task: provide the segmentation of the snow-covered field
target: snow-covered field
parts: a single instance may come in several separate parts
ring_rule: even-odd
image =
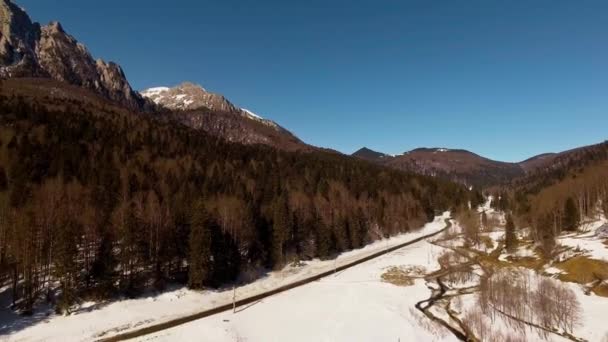
[[[414,308],[416,302],[429,298],[430,292],[423,279],[417,279],[412,286],[401,287],[381,281],[381,276],[390,266],[421,265],[429,272],[438,269],[437,258],[444,249],[422,240],[415,244],[362,264],[316,282],[263,300],[247,307],[237,308],[237,313],[227,312],[199,320],[152,335],[141,337],[139,341],[341,341],[456,341],[455,337],[445,332],[439,336],[422,327],[420,321],[431,324],[429,320]]]
[[[437,258],[450,248],[461,246],[463,241],[458,223],[454,222],[450,232],[437,238],[442,247],[425,240],[311,283],[238,308],[235,312],[225,312],[142,337],[137,341],[410,341],[456,341],[455,336],[414,308],[415,304],[432,296],[429,286],[437,288],[437,282],[427,282],[420,276],[440,269]],[[160,294],[153,294],[138,299],[117,301],[109,304],[85,303],[76,314],[68,316],[47,315],[43,309],[30,319],[18,318],[8,310],[0,311],[0,341],[87,341],[174,319],[232,302],[232,288],[216,291],[191,291],[185,288],[176,288]],[[334,260],[312,260],[301,266],[289,266],[280,271],[272,272],[255,282],[237,288],[237,299],[248,297],[334,268],[395,245],[441,230],[450,214],[446,212],[418,231],[375,242],[361,249],[343,253]],[[581,307],[580,323],[573,330],[574,336],[590,341],[601,341],[608,336],[608,328],[604,327],[608,304],[608,299],[586,291],[581,284],[565,283],[576,295]],[[596,234],[596,229],[607,221],[603,218],[597,222],[589,223],[586,232],[561,236],[558,240],[560,244],[575,248],[592,258],[606,260],[608,248]],[[471,324],[477,324],[473,316],[466,316],[477,306],[477,292],[455,297],[451,303],[459,317]],[[382,275],[390,269],[417,270],[412,285],[400,286],[382,281]],[[496,336],[513,335],[512,321],[497,316],[485,323]],[[502,252],[497,259],[503,262],[510,262],[510,256],[518,258],[537,258],[533,243],[524,243],[513,253]],[[481,234],[493,243],[483,248],[482,253],[490,253],[504,239],[504,229],[496,227]],[[528,268],[520,268],[538,279],[548,276],[554,279],[561,270],[547,263],[536,272]],[[453,289],[475,286],[479,278],[473,277],[459,284],[452,283]],[[447,321],[451,320],[440,304],[432,307],[431,312]],[[542,337],[531,328],[525,336],[525,341],[541,341]],[[482,206],[488,216],[503,219],[504,215],[486,206]],[[566,339],[550,333],[544,340],[561,341]],[[484,272],[477,264],[470,270],[478,276]],[[0,288],[0,298],[7,295]]]
[[[583,251],[585,255],[589,256],[589,258],[600,260],[608,262],[608,246],[604,243],[604,239],[599,238],[596,231],[601,227],[607,224],[608,222],[605,217],[601,217],[599,220],[593,221],[584,225],[580,228],[586,233],[569,234],[561,237],[558,240],[561,245],[571,247]]]
[[[32,318],[17,317],[4,306],[0,313],[0,341],[87,341],[170,320],[232,302],[233,293],[231,288],[218,291],[192,291],[185,288],[177,288],[166,292],[136,299],[116,301],[108,304],[86,303],[74,314],[67,316],[57,316],[49,311],[39,312]],[[402,288],[379,282],[378,268],[374,274],[366,271],[368,266],[360,265],[352,271],[360,270],[354,275],[349,271],[343,272],[334,278],[321,281],[328,292],[332,287],[348,297],[335,298],[344,305],[342,310],[351,310],[347,303],[367,302],[368,308],[362,307],[354,312],[363,314],[364,310],[377,310],[381,307],[388,305],[385,309],[380,310],[376,318],[392,317],[395,324],[394,315],[406,315],[401,319],[407,318],[407,312],[401,312],[400,308],[407,310],[410,306],[411,302],[389,305],[397,296],[417,300],[428,297],[428,292],[421,281],[417,282],[415,287]],[[237,299],[254,295],[322,272],[382,250],[443,229],[449,213],[446,212],[417,231],[378,241],[363,248],[341,254],[336,260],[313,260],[300,267],[287,267],[281,271],[273,272],[255,282],[236,288]],[[403,254],[401,250],[391,254],[394,265],[411,264],[427,265],[436,261],[431,247],[420,248],[429,244],[422,242],[414,246],[412,255],[396,257]],[[294,326],[300,324],[305,331],[306,322],[301,320],[306,316],[297,314],[306,302],[325,304],[332,298],[331,291],[316,297],[302,296],[298,305],[286,307],[275,313],[285,318],[292,317],[300,317],[292,322]],[[397,327],[383,334],[383,327],[378,326],[378,336],[403,336],[402,340],[409,335],[399,335],[405,331]],[[228,335],[231,331],[223,335],[204,337],[205,341],[216,341],[221,337],[231,341],[236,340]],[[208,333],[219,334],[227,324],[222,319],[221,324],[210,324],[216,326]],[[265,306],[262,302],[234,316],[247,316],[250,312]],[[365,299],[365,292],[359,291],[368,288],[379,297]],[[408,291],[415,288],[425,292],[422,296],[412,295]],[[356,291],[347,290],[357,281],[361,283]],[[244,321],[244,330],[249,323],[258,326],[254,321]],[[310,291],[308,285],[294,291]],[[278,295],[265,301],[273,301],[284,297]],[[372,290],[377,287],[391,290],[386,293],[382,290]],[[339,279],[351,281],[342,284],[336,283]],[[337,336],[341,328],[336,328],[332,336]],[[370,261],[367,265],[384,265]],[[8,297],[8,293],[0,293],[0,297]],[[223,317],[232,313],[212,317]],[[199,335],[198,340],[207,335]],[[310,295],[316,296],[314,290]]]

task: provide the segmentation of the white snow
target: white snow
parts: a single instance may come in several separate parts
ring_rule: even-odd
[[[564,273],[564,271],[556,267],[548,267],[544,269],[543,272],[547,274],[552,275],[560,274]]]
[[[151,88],[141,91],[140,94],[146,97],[154,96],[155,95],[159,95],[159,94],[170,90],[170,88],[166,87],[155,87]]]
[[[382,282],[381,275],[390,266],[411,265],[423,266],[428,272],[438,269],[437,258],[443,249],[424,241],[415,244],[328,277],[321,280],[263,300],[252,305],[237,309],[236,313],[226,312],[189,323],[139,339],[141,341],[195,341],[203,336],[209,341],[334,341],[452,341],[457,340],[450,334],[436,334],[420,326],[420,320],[430,323],[426,317],[419,317],[420,313],[414,309],[416,302],[429,298],[430,292],[423,279],[417,279],[412,286],[402,287]]]
[[[335,329],[326,331],[327,336],[338,336],[352,329],[351,323],[363,329],[370,329],[363,319],[390,319],[390,328],[376,329],[363,336],[394,337],[406,341],[408,336],[429,337],[412,323],[404,323],[409,319],[407,309],[411,307],[413,301],[428,298],[428,291],[422,282],[417,282],[414,287],[402,288],[379,282],[379,275],[384,266],[408,264],[420,264],[430,269],[436,266],[436,248],[424,241],[387,256],[343,272],[336,277],[286,292],[286,298],[281,295],[266,299],[237,315],[250,318],[245,319],[242,327],[246,333],[263,326],[264,322],[259,322],[253,309],[259,308],[268,314],[278,308],[266,309],[266,303],[279,299],[278,304],[282,309],[274,313],[286,328],[283,332],[288,333],[287,327],[307,330],[304,309],[308,303],[309,310],[319,310],[321,316],[328,320],[326,325],[335,325]],[[29,318],[9,317],[0,321],[0,334],[5,334],[2,339],[8,341],[47,341],[51,340],[74,341],[86,341],[169,320],[232,302],[232,288],[214,291],[192,291],[185,288],[175,288],[164,293],[135,299],[122,300],[100,305],[87,304],[88,308],[79,310],[77,314],[62,316],[51,314],[45,318],[43,313],[27,322]],[[237,298],[244,298],[332,269],[338,265],[353,261],[381,250],[442,229],[445,225],[444,220],[450,215],[446,212],[417,231],[378,241],[360,249],[344,253],[334,260],[311,260],[301,267],[289,266],[280,271],[272,272],[257,281],[237,288]],[[231,312],[210,317],[202,331],[195,332],[199,338],[189,338],[199,340],[202,335],[209,341],[236,340],[225,328],[230,325],[223,322],[224,317],[232,318]],[[334,314],[319,307],[331,301],[334,295],[334,305],[340,306]],[[343,321],[333,322],[339,317],[338,313],[347,314],[354,320],[346,325]],[[296,302],[287,306],[293,290],[297,296]],[[363,299],[368,290],[371,296]],[[315,331],[322,333],[327,327]],[[357,301],[363,306],[358,308]]]
[[[248,115],[253,118],[261,120],[263,119],[262,117],[247,109],[243,108],[240,109],[245,112]]]
[[[559,244],[581,250],[588,256],[593,259],[608,261],[608,246],[604,243],[604,239],[598,236],[597,230],[603,227],[608,221],[603,217],[599,219],[588,223],[579,228],[586,232],[579,234],[571,234],[558,238]]]
[[[271,120],[266,119],[247,109],[243,108],[241,108],[242,113],[248,118],[262,123],[270,127],[277,129],[278,125],[274,122]]]

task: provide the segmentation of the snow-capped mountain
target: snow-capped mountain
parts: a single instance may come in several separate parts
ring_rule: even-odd
[[[309,146],[300,141],[296,136],[273,121],[266,119],[247,109],[240,108],[232,103],[222,95],[210,92],[201,86],[187,81],[174,87],[156,87],[147,89],[140,92],[143,97],[153,102],[159,107],[162,115],[192,128],[199,129],[213,135],[221,137],[229,141],[250,144],[263,144],[289,150],[309,149]]]
[[[176,111],[187,111],[205,108],[215,111],[227,113],[234,113],[249,119],[257,121],[278,130],[281,126],[270,120],[266,119],[247,109],[237,107],[222,95],[210,92],[201,86],[189,82],[185,82],[177,86],[171,88],[167,87],[156,87],[147,89],[140,92],[142,96],[165,108]]]
[[[140,92],[142,96],[148,98],[157,104],[171,110],[192,110],[204,107],[215,111],[232,112],[238,110],[235,106],[227,100],[224,96],[209,92],[200,86],[189,82],[185,82],[173,88],[165,87],[155,87]]]

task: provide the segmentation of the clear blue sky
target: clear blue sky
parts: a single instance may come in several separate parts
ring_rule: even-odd
[[[121,63],[134,88],[139,89],[160,85],[174,85],[188,79],[225,95],[235,103],[277,121],[309,143],[350,153],[362,146],[394,154],[422,146],[464,148],[494,159],[517,161],[542,152],[563,150],[608,139],[608,1],[494,1],[488,0],[446,1],[336,1],[322,0],[300,1],[269,0],[249,1],[217,0],[114,0],[94,1],[72,0],[16,0],[37,21],[59,20],[67,31],[89,47],[92,55]]]

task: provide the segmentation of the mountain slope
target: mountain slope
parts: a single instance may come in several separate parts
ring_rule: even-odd
[[[66,32],[57,21],[45,26],[32,22],[26,12],[9,0],[0,0],[0,14],[2,21],[0,28],[0,78],[6,79],[19,78],[41,78],[47,78],[93,91],[103,97],[130,110],[147,112],[162,120],[173,120],[193,128],[199,129],[232,142],[251,144],[264,144],[287,150],[308,150],[313,149],[301,141],[293,134],[274,122],[263,118],[250,111],[236,107],[222,95],[212,93],[192,83],[185,83],[173,88],[154,88],[142,92],[143,96],[133,90],[120,67],[116,64],[93,59],[86,47]],[[75,90],[59,85],[52,85],[58,91]],[[30,81],[24,81],[25,86],[35,89]]]
[[[263,118],[248,110],[237,107],[222,95],[209,92],[202,87],[192,83],[186,82],[172,88],[164,87],[156,87],[141,91],[141,95],[166,110],[161,110],[161,115],[181,123],[189,127],[202,130],[210,134],[222,137],[229,141],[250,144],[263,144],[286,150],[309,150],[313,148],[304,143],[293,134],[273,121]]]
[[[58,297],[58,311],[68,310],[76,298],[115,298],[116,294],[134,295],[152,286],[162,287],[169,282],[187,283],[192,287],[220,286],[236,280],[239,275],[257,275],[261,269],[280,268],[288,261],[327,257],[381,238],[417,227],[434,215],[435,210],[444,210],[469,201],[472,193],[455,184],[385,168],[338,154],[315,151],[308,153],[287,152],[266,146],[235,144],[169,120],[157,120],[146,113],[131,111],[89,90],[50,79],[11,79],[0,83],[0,211],[2,220],[11,220],[10,233],[0,234],[3,256],[0,262],[0,276],[11,270],[3,261],[16,265],[19,279],[30,286],[18,285],[18,306],[24,312],[32,314],[38,294],[48,293]]]
[[[61,25],[57,21],[44,26],[31,21],[26,12],[9,0],[0,0],[0,17],[2,21],[0,28],[0,78],[29,77],[47,77],[74,85],[80,86],[94,91],[109,99],[132,109],[142,109],[147,108],[146,101],[136,92],[130,86],[120,66],[112,62],[108,63],[100,59],[94,60],[86,48],[73,37],[64,31]]]
[[[353,156],[365,159],[390,167],[397,169],[425,175],[438,177],[461,183],[466,185],[482,187],[507,182],[512,179],[523,175],[524,171],[518,164],[501,162],[488,159],[468,151],[459,149],[435,148],[419,148],[400,155],[392,156],[364,149],[356,152]]]
[[[368,161],[381,163],[387,158],[392,156],[372,150],[367,148],[368,147],[363,147],[357,151],[352,154],[352,156],[361,159],[368,160]]]
[[[492,160],[462,149],[433,148],[418,148],[400,155],[393,156],[363,148],[356,152],[352,156],[397,169],[446,179],[464,184],[483,187],[500,185],[504,186],[511,185],[518,187],[542,187],[554,178],[561,177],[573,169],[580,168],[594,160],[603,160],[606,143],[585,146],[557,153],[546,153],[538,155],[517,163],[504,162]]]

